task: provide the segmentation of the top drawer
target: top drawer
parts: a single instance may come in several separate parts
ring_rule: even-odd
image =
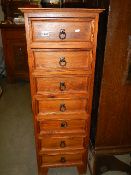
[[[86,42],[92,42],[94,37],[94,19],[90,18],[75,18],[60,18],[56,19],[50,18],[52,19],[46,18],[31,18],[31,37],[30,35],[31,42],[59,42],[57,41],[66,42],[79,42],[77,41]]]

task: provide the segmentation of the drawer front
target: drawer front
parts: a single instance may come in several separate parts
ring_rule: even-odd
[[[78,133],[78,132],[80,133],[85,131],[86,127],[86,120],[63,120],[65,119],[61,120],[51,120],[53,119],[49,120],[39,121],[39,125],[40,133],[46,133],[61,132],[61,133],[64,132],[64,133],[67,132],[65,133],[74,132],[72,133],[76,132]]]
[[[85,111],[86,109],[87,103],[87,99],[73,99],[69,100],[63,99],[47,99],[45,100],[39,100],[37,101],[35,106],[37,106],[36,109],[37,115],[38,113],[40,114],[45,113],[47,114],[52,113],[50,114],[56,113],[60,113],[62,114],[70,112],[76,112]]]
[[[74,42],[83,41],[81,42],[86,41],[91,42],[92,40],[93,35],[94,31],[94,20],[90,18],[80,19],[68,18],[50,19],[37,19],[33,18],[35,19],[31,19],[31,36],[32,42],[45,42],[62,41],[60,42],[67,41]]]
[[[93,60],[92,51],[86,50],[72,50],[68,49],[64,50],[52,50],[54,49],[49,50],[45,49],[46,50],[41,49],[43,50],[35,50],[33,51],[34,59],[34,69],[48,69],[48,71],[54,69],[63,69],[61,70],[68,69],[89,69],[90,71],[92,63]]]
[[[67,154],[51,155],[42,155],[41,158],[41,166],[50,166],[48,165],[52,166],[55,165],[53,166],[57,165],[57,166],[59,165],[63,166],[64,165],[82,164],[83,162],[83,154],[79,153],[80,154],[76,153],[78,154]]]
[[[89,78],[87,77],[82,76],[80,77],[71,76],[73,77],[69,76],[71,77],[43,77],[45,78],[39,77],[35,78],[36,86],[36,92],[37,94],[50,93],[62,93],[60,94],[67,93],[74,93],[87,92],[90,84],[89,83]]]
[[[40,150],[51,150],[49,149],[53,150],[54,148],[54,150],[59,149],[83,149],[84,139],[83,137],[63,137],[65,136],[61,137],[51,137],[48,135],[49,136],[44,135],[43,137],[44,138],[39,140],[40,144]]]

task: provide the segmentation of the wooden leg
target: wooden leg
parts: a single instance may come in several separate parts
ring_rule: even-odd
[[[87,170],[87,166],[81,165],[79,166],[77,166],[77,167],[79,174],[80,175],[86,174]]]

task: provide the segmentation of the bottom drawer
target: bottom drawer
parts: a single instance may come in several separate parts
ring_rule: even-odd
[[[53,154],[49,155],[42,155],[41,158],[41,167],[50,166],[50,167],[61,166],[75,165],[82,164],[83,162],[83,158],[84,154],[80,153],[75,154],[71,153],[73,154],[61,154],[55,155],[57,154],[51,155]]]

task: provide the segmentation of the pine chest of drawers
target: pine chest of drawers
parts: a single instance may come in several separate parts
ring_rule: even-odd
[[[37,158],[38,162],[39,175],[46,175],[49,167],[77,166],[79,173],[81,174],[86,172],[90,125],[90,118],[92,102],[93,86],[95,61],[98,25],[98,19],[99,13],[103,10],[79,9],[42,9],[21,9],[24,13],[25,17],[26,33],[28,53],[28,60],[30,73],[30,77],[32,101],[32,106],[34,117],[35,134]]]

